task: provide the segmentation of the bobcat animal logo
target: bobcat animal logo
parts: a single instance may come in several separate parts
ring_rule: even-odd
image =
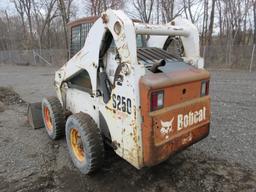
[[[172,132],[172,125],[174,118],[174,117],[169,121],[162,121],[161,119],[161,126],[162,126],[160,130],[161,136],[162,134],[165,138],[166,139],[170,138],[169,137],[169,133]]]

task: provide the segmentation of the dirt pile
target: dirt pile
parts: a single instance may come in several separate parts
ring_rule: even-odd
[[[25,104],[26,102],[12,89],[14,88],[8,87],[0,87],[0,102],[6,105],[21,104]]]

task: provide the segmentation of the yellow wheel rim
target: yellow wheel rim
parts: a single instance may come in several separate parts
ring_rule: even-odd
[[[85,154],[82,141],[81,138],[81,137],[77,129],[76,128],[72,128],[70,133],[70,137],[71,145],[73,151],[76,157],[79,161],[84,161],[85,159]]]
[[[48,131],[52,132],[53,130],[53,126],[51,118],[49,109],[47,108],[49,107],[44,107],[44,115],[46,127]]]

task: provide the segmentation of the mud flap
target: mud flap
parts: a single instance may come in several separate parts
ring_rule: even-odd
[[[29,123],[33,129],[37,129],[45,127],[44,126],[44,124],[42,115],[42,111],[41,102],[36,102],[38,103],[32,103],[28,104],[27,114],[27,118]]]

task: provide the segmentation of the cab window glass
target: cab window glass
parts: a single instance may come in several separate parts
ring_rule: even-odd
[[[76,54],[84,45],[86,38],[89,32],[91,27],[92,27],[93,23],[85,23],[87,24],[82,24],[71,28],[71,34],[70,51],[70,58]]]
[[[80,43],[81,33],[80,26],[76,26],[78,27],[73,27],[71,31],[71,40],[70,53],[72,56],[80,50]]]

